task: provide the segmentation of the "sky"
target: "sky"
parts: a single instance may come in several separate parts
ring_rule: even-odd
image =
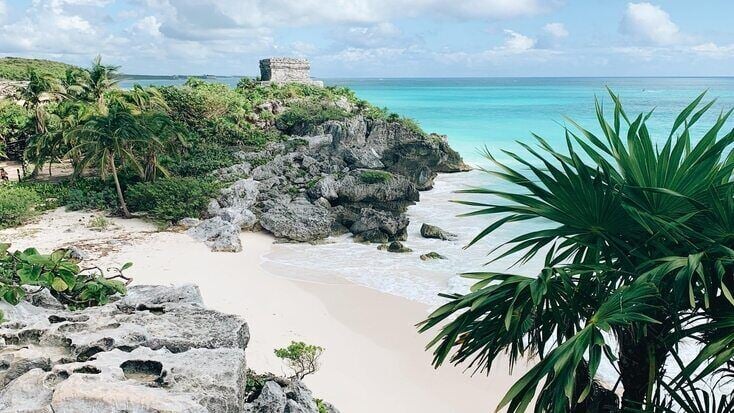
[[[352,77],[579,76],[734,76],[734,0],[675,0],[634,2],[611,0],[0,0],[0,55],[47,58],[85,66],[99,53],[107,63],[120,65],[126,74],[186,74],[257,75],[259,59],[274,56],[296,56],[311,59],[313,76],[323,78]]]

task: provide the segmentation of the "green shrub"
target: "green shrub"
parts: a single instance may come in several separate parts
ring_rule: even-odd
[[[69,184],[65,196],[59,203],[65,205],[68,210],[103,210],[116,209],[118,204],[117,195],[114,186],[110,180],[104,181],[98,178],[86,178],[79,179]]]
[[[132,263],[127,263],[120,268],[113,269],[115,275],[108,277],[96,267],[90,270],[82,270],[75,261],[70,259],[68,251],[62,249],[47,255],[40,254],[36,249],[30,248],[23,251],[9,252],[10,244],[0,244],[0,300],[16,305],[27,295],[24,286],[31,286],[35,289],[46,289],[63,304],[73,309],[106,304],[114,294],[126,294],[126,286],[131,280],[123,275],[123,271],[131,267]],[[0,322],[3,315],[0,311]]]
[[[193,146],[189,152],[178,159],[171,158],[164,160],[164,165],[172,174],[182,176],[201,176],[218,169],[234,165],[237,161],[231,149],[217,144],[203,144]]]
[[[382,183],[392,179],[392,174],[388,173],[390,172],[375,170],[370,170],[361,172],[360,177],[361,181],[367,184]]]
[[[218,184],[211,180],[207,179],[188,177],[172,177],[149,182],[138,183],[129,187],[126,194],[130,210],[149,212],[152,218],[161,221],[174,222],[186,217],[199,217],[219,188]]]
[[[279,358],[285,361],[286,365],[292,370],[293,374],[291,377],[300,380],[308,375],[316,372],[319,367],[319,360],[324,350],[322,347],[299,342],[292,341],[287,347],[274,350],[275,355]]]
[[[276,119],[276,125],[279,129],[292,134],[306,133],[310,131],[316,126],[330,120],[341,120],[346,118],[349,114],[344,110],[332,105],[314,101],[308,101],[306,102],[301,102],[292,105]]]
[[[32,189],[20,187],[15,185],[5,184],[0,187],[0,228],[7,228],[23,224],[35,214],[35,207],[40,201],[40,197]]]
[[[17,186],[32,190],[39,196],[39,202],[36,206],[36,211],[44,211],[57,208],[63,205],[68,197],[69,186],[63,182],[57,182],[53,183],[49,182],[33,181],[23,181]]]

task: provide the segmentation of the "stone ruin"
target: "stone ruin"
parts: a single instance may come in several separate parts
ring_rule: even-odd
[[[261,81],[267,83],[299,83],[317,86],[323,86],[323,81],[313,80],[310,76],[310,64],[307,59],[295,58],[287,58],[281,57],[279,58],[270,58],[260,60]]]

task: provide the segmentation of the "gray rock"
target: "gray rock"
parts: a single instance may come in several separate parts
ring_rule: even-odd
[[[286,406],[286,412],[301,413],[318,413],[318,409],[311,392],[301,381],[294,380],[285,388],[285,392],[292,410],[288,410],[288,406]]]
[[[420,232],[422,237],[427,238],[446,240],[453,240],[457,238],[457,235],[444,230],[436,226],[424,223],[421,227]]]
[[[259,191],[258,187],[259,183],[252,179],[241,179],[221,191],[220,197],[218,199],[218,204],[223,208],[249,208],[256,202]]]
[[[0,354],[0,412],[88,413],[105,412],[140,412],[235,413],[245,409],[246,364],[244,351],[250,338],[247,324],[241,318],[204,309],[198,287],[191,285],[174,287],[154,286],[132,286],[127,297],[105,306],[89,308],[75,312],[33,306],[25,301],[14,307],[0,303],[7,321],[0,326],[0,336],[6,343]]]
[[[428,253],[420,255],[420,259],[424,261],[438,259],[446,259],[446,257],[436,252],[430,252]]]
[[[81,261],[85,260],[89,258],[89,254],[78,247],[74,246],[72,246],[67,248],[68,253],[70,258],[76,260]]]
[[[198,218],[186,217],[187,218],[183,218],[177,222],[177,225],[182,227],[188,229],[192,228],[200,224],[202,222]]]
[[[390,241],[395,240],[404,239],[406,235],[406,230],[410,220],[405,216],[394,212],[377,210],[372,208],[363,208],[360,212],[360,214],[356,221],[350,227],[350,232],[356,235],[367,233],[362,239],[369,240],[375,239],[377,242],[383,238],[374,232],[378,230],[384,233]]]
[[[210,174],[214,177],[225,182],[229,182],[248,177],[250,175],[252,168],[251,164],[248,162],[244,162],[216,170]]]
[[[299,198],[288,204],[279,204],[270,209],[260,217],[260,222],[262,227],[274,234],[276,237],[299,241],[312,241],[322,239],[328,237],[332,228],[333,219],[328,209],[320,205],[316,205],[312,204],[303,198]]]
[[[29,371],[8,384],[1,387],[0,394],[0,413],[53,413],[50,403],[53,393],[53,387],[46,384],[50,373],[38,368]]]
[[[412,252],[412,249],[406,247],[399,241],[394,241],[389,244],[385,244],[378,246],[378,250],[383,250],[394,253],[407,253]]]
[[[379,229],[370,229],[357,234],[353,237],[355,242],[362,242],[384,244],[390,242],[388,234],[387,234]]]
[[[267,381],[264,385],[260,394],[256,400],[251,405],[249,410],[253,413],[283,413],[285,409],[287,401],[286,395],[280,385],[274,381]]]
[[[217,216],[203,221],[198,225],[188,230],[187,233],[193,238],[200,241],[204,241],[213,251],[230,252],[238,252],[242,250],[240,235],[240,228],[232,223],[228,222]]]

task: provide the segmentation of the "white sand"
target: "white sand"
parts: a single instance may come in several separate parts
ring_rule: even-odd
[[[36,223],[16,229],[0,231],[0,241],[13,243],[15,248],[35,246],[45,250],[71,245],[79,245],[104,267],[131,261],[135,264],[127,273],[139,284],[198,283],[207,305],[214,309],[243,316],[249,324],[252,337],[247,350],[249,366],[257,371],[282,372],[282,364],[273,354],[273,348],[285,346],[290,340],[301,340],[325,347],[321,371],[305,380],[316,396],[331,401],[344,413],[377,412],[467,413],[492,411],[512,382],[504,365],[498,362],[490,378],[479,375],[472,377],[461,368],[445,366],[436,371],[430,366],[431,354],[423,350],[431,336],[417,334],[414,324],[423,319],[430,309],[424,305],[352,284],[338,277],[326,262],[323,274],[291,274],[292,269],[282,269],[263,262],[263,256],[277,252],[278,247],[268,235],[257,233],[242,233],[243,253],[212,253],[203,245],[181,233],[156,231],[153,225],[137,220],[111,219],[116,224],[108,230],[97,232],[86,227],[86,222],[95,214],[56,211],[45,215]]]

